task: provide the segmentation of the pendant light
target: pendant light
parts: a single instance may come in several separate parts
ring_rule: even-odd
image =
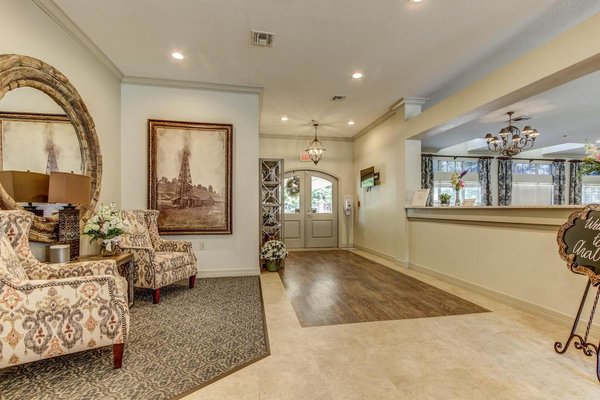
[[[323,156],[326,150],[318,139],[317,136],[317,128],[320,125],[313,120],[313,125],[315,130],[315,134],[314,139],[310,142],[306,151],[309,155],[316,166]]]

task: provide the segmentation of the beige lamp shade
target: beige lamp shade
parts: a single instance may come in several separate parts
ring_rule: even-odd
[[[89,205],[91,198],[91,178],[88,176],[71,173],[55,172],[50,172],[48,202],[53,203],[62,203],[84,205]]]
[[[49,175],[40,173],[25,171],[0,171],[0,182],[7,194],[11,196],[15,202],[25,202],[29,203],[38,202],[47,202],[49,189]]]

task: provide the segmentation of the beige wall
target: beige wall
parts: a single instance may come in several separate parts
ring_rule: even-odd
[[[232,201],[233,235],[188,235],[172,237],[191,241],[198,259],[199,272],[201,276],[220,276],[258,274],[258,157],[259,95],[191,89],[123,84],[122,89],[122,123],[121,127],[122,163],[122,207],[128,209],[147,208],[147,119],[225,123],[233,123],[233,164]]]
[[[396,219],[398,210],[397,191],[398,175],[397,138],[396,121],[394,115],[354,142],[354,185],[361,207],[356,207],[354,232],[355,236],[354,244],[358,247],[367,248],[389,258],[397,259],[399,249],[397,245],[397,226]],[[374,187],[369,191],[360,187],[360,170],[375,166],[375,171],[380,173],[380,185]]]
[[[31,1],[13,0],[0,0],[0,9],[3,17],[0,26],[0,54],[13,53],[36,57],[55,67],[65,75],[77,89],[85,102],[95,122],[103,158],[103,172],[100,202],[120,202],[121,197],[120,118],[120,80],[112,74],[89,53]],[[10,107],[14,111],[31,111],[31,104],[18,105],[13,102]],[[43,257],[45,246],[33,244],[37,257]],[[36,111],[45,111],[44,105],[36,103]],[[87,239],[82,241],[82,251],[87,252]],[[0,110],[4,109],[0,99]]]
[[[338,178],[338,215],[339,234],[338,241],[342,247],[346,247],[346,224],[350,223],[350,243],[353,243],[352,230],[352,222],[346,219],[343,212],[343,201],[346,194],[354,197],[355,191],[354,185],[355,179],[353,172],[353,142],[320,139],[327,151],[316,167],[312,162],[303,162],[299,160],[300,152],[305,149],[311,139],[261,137],[260,142],[260,158],[283,158],[286,172],[296,169],[308,169],[327,173]]]
[[[490,112],[534,95],[562,83],[598,69],[600,65],[600,15],[597,15],[572,30],[499,70],[410,120],[406,121],[399,116],[401,109],[391,118],[367,132],[355,142],[355,171],[368,164],[381,165],[387,171],[390,164],[397,163],[396,175],[386,173],[385,185],[396,185],[397,195],[385,193],[386,200],[378,196],[366,197],[360,210],[355,230],[356,243],[376,253],[381,253],[402,262],[408,262],[442,275],[474,285],[488,291],[499,293],[554,315],[574,315],[586,280],[569,272],[557,254],[556,231],[507,226],[503,227],[485,225],[441,222],[407,221],[403,207],[411,189],[419,186],[419,168],[413,155],[417,140],[422,135],[438,134]],[[396,221],[395,227],[389,223],[394,217]]]

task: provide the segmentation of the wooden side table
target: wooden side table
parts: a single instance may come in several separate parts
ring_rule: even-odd
[[[94,255],[88,256],[80,256],[77,261],[90,261],[109,260],[113,260],[116,262],[119,274],[127,279],[128,287],[128,304],[130,308],[134,303],[134,285],[135,273],[133,259],[133,255],[129,253],[121,253],[109,256]]]

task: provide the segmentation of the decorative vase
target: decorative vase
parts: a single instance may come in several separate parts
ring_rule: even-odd
[[[460,194],[460,189],[455,189],[455,206],[459,206],[461,205]]]
[[[105,257],[112,256],[116,253],[116,246],[110,241],[112,240],[102,240],[100,246],[100,254]]]
[[[266,267],[269,272],[278,272],[281,267],[281,261],[279,260],[267,260],[266,263]]]

